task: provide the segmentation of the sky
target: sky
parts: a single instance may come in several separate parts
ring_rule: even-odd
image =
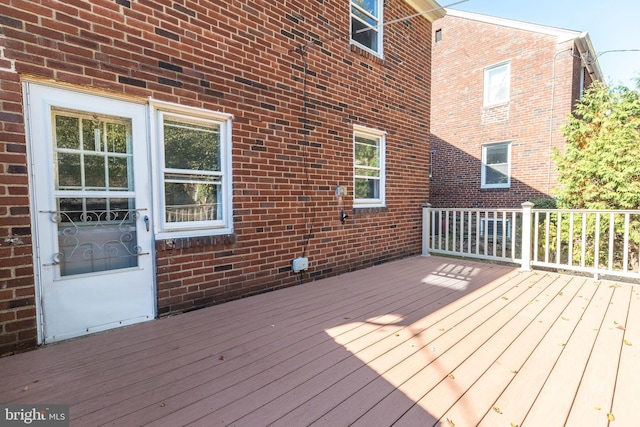
[[[588,32],[599,61],[605,83],[615,86],[622,85],[636,89],[635,77],[640,77],[640,0],[468,0],[462,3],[451,6],[451,8],[476,13],[583,32]],[[459,0],[437,0],[441,6],[447,7]],[[613,50],[635,50],[639,51],[617,52],[606,52]]]

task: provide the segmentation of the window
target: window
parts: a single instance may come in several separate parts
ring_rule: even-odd
[[[381,207],[385,205],[385,133],[380,131],[366,128],[358,126],[354,126],[354,206],[359,207]]]
[[[378,55],[382,55],[382,21],[383,0],[351,0],[351,41]]]
[[[486,68],[484,71],[484,107],[506,103],[509,102],[510,80],[510,63],[507,62]]]
[[[153,101],[152,106],[156,108],[156,141],[153,145],[158,151],[156,158],[156,168],[159,182],[156,186],[158,217],[158,231],[166,237],[185,237],[199,235],[226,234],[232,232],[231,161],[231,116],[212,112]]]
[[[442,29],[439,29],[435,31],[435,42],[437,43],[441,41],[442,39]]]
[[[487,144],[482,146],[482,169],[481,173],[482,184],[482,188],[506,188],[510,187],[510,169],[511,145],[508,141],[504,143]]]

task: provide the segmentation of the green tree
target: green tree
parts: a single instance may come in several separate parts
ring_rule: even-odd
[[[578,103],[568,122],[562,129],[567,142],[564,150],[554,150],[553,158],[557,166],[560,187],[557,192],[558,208],[573,209],[609,210],[614,209],[635,210],[640,209],[640,124],[640,78],[636,90],[621,86],[610,88],[599,82],[593,83]],[[620,256],[624,251],[623,235],[625,228],[625,215],[603,215],[600,224],[600,246],[598,250],[600,264],[606,263],[609,255],[608,239],[613,234],[615,263],[620,266]],[[578,261],[581,245],[585,240],[586,262],[593,262],[595,257],[595,238],[596,230],[595,217],[585,213],[587,222],[586,239],[582,240],[581,231],[573,232],[573,258]],[[629,266],[637,272],[640,246],[640,215],[631,215],[629,227]],[[565,255],[569,237],[568,221],[561,223],[561,238],[557,240],[556,214],[549,214],[551,246],[555,250],[558,243],[563,246],[560,252]],[[583,220],[581,214],[575,217],[578,224]]]
[[[562,130],[567,142],[564,152],[557,150],[553,153],[559,175],[558,180],[561,186],[557,194],[560,207],[576,209],[640,209],[640,119],[640,92],[623,86],[610,88],[599,82],[594,82],[586,92],[584,96],[578,103],[572,116]],[[640,78],[637,87],[640,89]]]

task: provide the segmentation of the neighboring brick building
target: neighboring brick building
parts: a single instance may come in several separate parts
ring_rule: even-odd
[[[434,0],[294,0],[213,2],[202,0],[78,0],[74,1],[14,2],[0,11],[0,253],[0,356],[42,344],[202,307],[245,296],[330,276],[421,252],[421,206],[429,196],[428,176],[432,22],[445,14]],[[308,270],[292,272],[292,259],[308,257]],[[381,28],[379,23],[410,17]]]
[[[475,208],[519,207],[524,201],[552,196],[556,185],[554,167],[550,159],[551,147],[562,147],[565,139],[559,131],[582,92],[593,80],[603,80],[588,34],[448,9],[446,16],[434,25],[432,83],[430,201],[435,207]]]

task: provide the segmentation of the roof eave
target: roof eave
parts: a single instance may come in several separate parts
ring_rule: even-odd
[[[432,22],[445,16],[446,12],[444,8],[434,0],[405,0],[407,4],[408,4],[412,7],[426,19],[430,22]]]
[[[594,49],[588,32],[584,32],[575,40],[581,57],[587,70],[594,80],[604,81],[603,73],[600,67],[597,54]]]

